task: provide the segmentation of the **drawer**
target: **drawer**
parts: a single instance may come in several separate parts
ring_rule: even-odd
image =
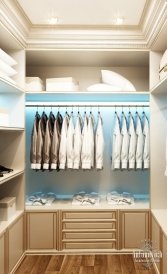
[[[112,221],[114,222],[82,222],[84,223],[80,222],[63,222],[63,229],[116,229],[116,222]]]
[[[116,239],[116,232],[80,232],[82,233],[74,232],[64,232],[63,235],[63,239]]]
[[[76,242],[78,243],[65,242],[67,243],[63,243],[63,249],[116,249],[116,243],[114,242],[94,242],[86,243],[82,243]]]
[[[110,212],[106,212],[105,210],[105,212],[101,211],[97,212],[98,211],[92,212],[87,211],[85,212],[79,211],[81,212],[76,211],[78,212],[63,212],[63,219],[116,219],[116,212],[114,211]]]

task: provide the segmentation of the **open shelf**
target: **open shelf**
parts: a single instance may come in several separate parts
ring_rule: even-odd
[[[8,81],[7,80],[0,77],[0,93],[11,93],[15,94],[24,93],[24,89],[23,89],[18,86],[16,85],[18,84],[14,84]]]
[[[0,185],[3,184],[8,181],[24,173],[24,170],[14,170],[14,171],[7,174],[3,174],[5,175],[2,177],[0,177]]]
[[[151,89],[151,94],[155,95],[162,94],[167,94],[167,77],[166,77],[163,79],[156,85]]]
[[[0,126],[0,131],[14,131],[12,132],[19,131],[24,131],[24,128],[20,127],[4,127]]]
[[[0,224],[0,235],[1,237],[1,233],[2,235],[8,227],[9,229],[10,224],[11,225],[24,214],[24,211],[22,210],[17,210],[14,216],[12,217],[7,221],[1,221]]]

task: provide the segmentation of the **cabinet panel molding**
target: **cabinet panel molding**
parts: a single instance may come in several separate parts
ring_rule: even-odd
[[[139,211],[122,211],[120,215],[120,230],[121,242],[120,244],[121,248],[126,249],[140,248],[142,245],[142,241],[149,238],[149,212]]]

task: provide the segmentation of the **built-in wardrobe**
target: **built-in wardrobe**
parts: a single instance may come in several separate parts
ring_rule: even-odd
[[[18,63],[17,68],[16,84],[12,84],[0,77],[0,107],[9,113],[9,124],[0,128],[0,163],[14,169],[13,173],[0,178],[0,198],[11,196],[16,196],[16,215],[9,221],[0,222],[0,273],[4,274],[13,272],[26,254],[47,253],[69,254],[70,252],[81,253],[91,253],[130,252],[143,246],[143,240],[151,239],[157,243],[164,256],[160,263],[155,266],[165,273],[166,266],[167,230],[165,219],[167,206],[166,202],[167,184],[164,176],[165,168],[166,112],[166,105],[167,99],[165,93],[167,85],[167,80],[159,81],[158,70],[160,59],[164,52],[154,52],[147,50],[86,50],[39,50],[27,49],[19,44],[16,39],[1,26],[0,31],[3,38],[0,42],[0,47],[16,59]],[[35,171],[30,168],[30,153],[31,133],[36,110],[41,114],[44,110],[49,116],[50,111],[56,114],[59,110],[62,115],[73,112],[75,121],[78,110],[82,115],[92,113],[96,124],[99,111],[103,121],[105,146],[104,153],[104,168],[100,170],[93,169],[89,171],[85,170]],[[151,169],[129,170],[112,170],[111,166],[112,146],[112,140],[115,112],[121,116],[123,111],[127,117],[130,110],[134,117],[137,111],[141,116],[144,111],[149,119],[151,136]],[[45,82],[47,78],[72,76],[79,81],[79,92],[32,92],[25,90],[24,83],[26,77],[39,77]],[[92,84],[100,82],[101,69],[112,70],[121,74],[132,82],[136,88],[137,92],[102,92],[98,90],[94,92],[88,92],[86,88]],[[98,206],[82,206],[72,205],[72,196],[80,191],[100,193],[101,199]],[[50,206],[34,206],[24,204],[28,196],[38,192],[47,193],[51,192],[56,194],[56,202]],[[106,194],[115,190],[119,192],[128,192],[134,195],[136,203],[129,205],[109,205],[106,201]]]

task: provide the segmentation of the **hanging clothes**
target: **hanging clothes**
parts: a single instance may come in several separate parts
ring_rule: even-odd
[[[129,133],[128,133],[126,117],[125,116],[123,112],[122,114],[122,127],[121,132],[122,138],[121,155],[121,168],[123,169],[127,169],[128,167],[128,162],[129,146]]]
[[[38,112],[36,112],[36,113],[33,125],[31,136],[31,140],[30,157],[31,169],[36,169],[37,152],[37,143],[38,129],[40,118],[40,116]]]
[[[91,162],[89,141],[90,136],[88,134],[88,118],[86,114],[85,115],[84,120],[84,124],[82,134],[82,146],[81,155],[82,169],[91,169]]]
[[[136,119],[136,134],[137,138],[136,151],[136,169],[142,169],[143,157],[143,152],[144,138],[142,129],[141,120],[137,112]]]
[[[103,169],[104,153],[104,141],[103,126],[103,122],[101,117],[99,113],[98,117],[98,121],[96,133],[95,145],[96,151],[95,155],[96,163],[96,169]]]
[[[52,112],[53,111],[51,111],[48,119],[46,124],[46,128],[45,133],[43,147],[43,169],[46,170],[44,169],[48,170],[50,166],[51,154],[51,142],[53,134],[53,129],[55,118]]]
[[[65,169],[66,165],[67,155],[67,133],[69,122],[69,117],[67,113],[66,112],[65,118],[64,116],[61,132],[60,146],[59,151],[59,168],[61,169]]]
[[[80,114],[78,113],[76,121],[76,124],[74,132],[74,157],[73,168],[75,169],[79,169],[81,165],[81,157],[82,141],[82,119]]]
[[[46,130],[47,119],[48,119],[46,114],[44,113],[46,112],[43,112],[40,120],[38,126],[37,143],[37,158],[36,169],[38,170],[43,168],[43,150],[44,138]]]
[[[144,112],[143,122],[144,124],[143,128],[144,142],[143,160],[143,167],[144,169],[148,169],[150,166],[150,145],[149,130],[149,123],[147,118]]]
[[[121,152],[122,141],[122,137],[120,129],[120,121],[118,116],[116,112],[115,115],[115,122],[113,134],[112,149],[112,167],[113,171],[115,169],[120,169]]]
[[[135,165],[136,151],[136,133],[135,131],[134,120],[131,113],[130,112],[129,119],[129,129],[128,131],[130,140],[129,138],[129,150],[128,157],[129,165],[129,169],[135,169]]]
[[[74,129],[73,120],[73,116],[71,115],[69,122],[69,124],[67,132],[66,148],[67,152],[67,168],[71,169],[73,168],[74,154]]]
[[[88,142],[90,149],[90,160],[91,168],[94,168],[94,162],[95,152],[94,154],[95,150],[95,145],[94,130],[94,117],[91,111],[90,113],[88,123]]]

